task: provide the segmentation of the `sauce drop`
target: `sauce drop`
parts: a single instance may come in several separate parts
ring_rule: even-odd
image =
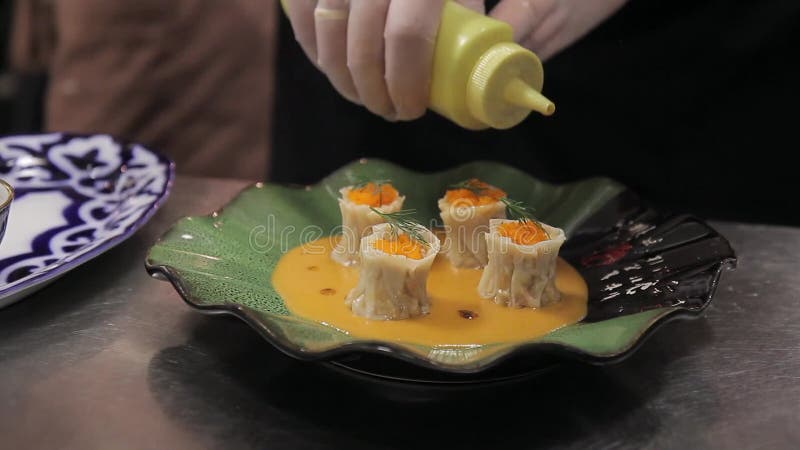
[[[462,318],[466,319],[467,320],[472,320],[478,318],[478,314],[473,312],[474,311],[466,310],[459,310],[458,312]]]

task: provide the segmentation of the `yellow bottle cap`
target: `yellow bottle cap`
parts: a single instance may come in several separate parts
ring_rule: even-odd
[[[493,46],[483,54],[474,68],[467,86],[467,107],[474,116],[492,128],[501,129],[508,129],[522,122],[533,110],[546,116],[553,115],[556,106],[540,93],[543,85],[543,68],[541,62],[534,53],[515,43],[503,42]]]

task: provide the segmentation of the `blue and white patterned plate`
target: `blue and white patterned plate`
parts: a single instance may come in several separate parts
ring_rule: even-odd
[[[4,307],[41,288],[72,269],[97,256],[128,238],[152,216],[168,195],[174,175],[174,165],[170,160],[139,145],[122,143],[106,135],[43,134],[0,138],[0,176],[15,188],[15,198],[11,207],[6,235],[0,245],[0,307]]]

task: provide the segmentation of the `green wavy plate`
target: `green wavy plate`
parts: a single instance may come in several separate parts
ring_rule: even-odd
[[[497,163],[476,162],[435,174],[420,174],[381,160],[362,160],[342,167],[316,185],[300,188],[258,183],[244,190],[220,210],[206,217],[186,217],[173,226],[150,250],[145,265],[150,274],[170,280],[187,304],[203,312],[232,314],[244,320],[277,348],[292,356],[308,360],[328,360],[355,353],[375,353],[387,355],[429,368],[457,373],[473,373],[497,364],[510,356],[544,352],[576,357],[591,362],[612,361],[628,354],[655,325],[673,317],[696,315],[708,304],[723,266],[729,266],[735,257],[727,242],[702,222],[690,218],[659,215],[641,206],[620,184],[600,177],[558,186],[538,180],[517,169]],[[426,222],[438,216],[436,201],[448,184],[474,176],[503,188],[514,198],[535,206],[542,220],[564,229],[570,238],[561,254],[580,270],[590,288],[589,316],[583,322],[559,329],[536,340],[468,346],[426,346],[401,342],[366,341],[292,314],[271,285],[271,273],[285,250],[322,236],[299,234],[306,226],[316,226],[326,234],[341,224],[337,201],[338,189],[362,177],[388,179],[407,197],[406,207],[417,209],[419,218]],[[652,233],[636,234],[631,217],[642,217],[668,230],[685,232],[685,224],[702,228],[700,242],[719,237],[727,251],[720,252],[712,248],[692,249],[710,255],[711,267],[671,265],[688,278],[704,272],[712,278],[704,292],[681,293],[680,289],[667,296],[642,289],[607,300],[602,278],[604,274],[642,257],[653,258],[652,254],[636,254],[637,240],[653,237]],[[278,238],[267,230],[286,230],[290,227],[297,231],[287,235],[288,244],[281,248]],[[656,280],[654,287],[669,287],[673,280]],[[623,256],[614,246],[625,242],[629,248]],[[660,253],[668,256],[672,249],[686,247],[685,241]]]

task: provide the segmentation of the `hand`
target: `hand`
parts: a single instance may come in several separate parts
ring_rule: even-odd
[[[514,30],[514,40],[538,54],[541,59],[545,60],[567,47],[582,37],[624,5],[627,0],[502,0],[489,15],[511,24]]]
[[[390,120],[412,120],[423,115],[428,103],[434,46],[444,0],[284,0],[297,40],[307,55],[328,78],[334,87],[347,99],[363,105],[372,112]],[[502,0],[490,15],[511,24],[514,30],[514,39],[535,52],[544,60],[576,41],[622,6],[626,0]],[[481,13],[485,13],[483,0],[457,0],[461,4]]]
[[[428,104],[434,46],[444,0],[285,0],[285,6],[297,40],[307,55],[327,76],[334,87],[348,100],[362,104],[372,112],[390,120],[412,120],[424,114]],[[483,0],[459,0],[462,4],[484,14]]]

